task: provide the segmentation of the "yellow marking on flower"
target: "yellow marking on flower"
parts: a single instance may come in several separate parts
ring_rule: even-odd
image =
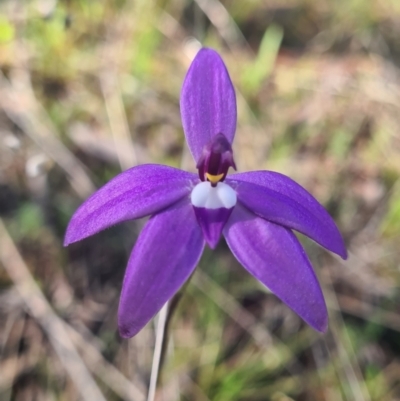
[[[217,175],[212,175],[208,173],[206,173],[206,177],[212,184],[216,184],[217,183],[223,178],[224,174],[224,173]]]

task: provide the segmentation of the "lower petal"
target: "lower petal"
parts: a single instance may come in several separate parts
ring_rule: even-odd
[[[193,207],[198,223],[202,230],[204,238],[210,248],[215,249],[220,239],[222,231],[226,223],[232,212],[233,208],[228,209],[226,208],[211,209],[203,208]]]
[[[204,241],[201,229],[197,223],[191,204],[185,199],[172,206],[159,214],[152,217],[148,222],[140,235],[129,260],[123,284],[118,313],[118,323],[121,336],[127,338],[134,336],[162,307],[179,289],[189,277],[198,263],[204,247]]]
[[[293,233],[287,229],[256,216],[238,203],[224,229],[224,235],[231,250],[240,263],[256,278],[266,286],[311,326],[322,333],[326,330],[328,321],[327,310],[320,286],[310,263],[301,245]]]

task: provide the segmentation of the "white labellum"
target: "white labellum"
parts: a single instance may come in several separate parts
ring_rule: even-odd
[[[225,208],[229,209],[235,206],[237,202],[237,196],[235,191],[228,185],[220,181],[215,187],[212,187],[211,183],[207,181],[198,184],[194,187],[191,193],[191,202],[193,206],[211,209]]]

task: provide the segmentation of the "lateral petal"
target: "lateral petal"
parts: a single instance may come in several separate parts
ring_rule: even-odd
[[[312,239],[327,249],[346,259],[347,253],[343,239],[334,221],[322,205],[306,190],[290,178],[280,173],[269,171],[256,171],[229,175],[225,181],[236,190],[240,202],[256,214],[269,221],[296,230]]]
[[[147,164],[134,167],[118,175],[97,191],[79,207],[71,219],[67,228],[64,242],[65,246],[94,234],[110,226],[126,220],[140,218],[157,212],[169,206],[180,199],[188,195],[195,183],[199,181],[195,174],[190,173],[171,167],[153,164]]]
[[[149,220],[141,233],[130,257],[123,284],[118,313],[118,323],[121,336],[126,338],[134,336],[161,308],[178,290],[181,286],[190,276],[197,264],[204,248],[204,241],[201,229],[197,223],[193,209],[189,202],[185,199],[156,215]]]
[[[251,274],[265,285],[313,328],[321,332],[326,331],[328,320],[327,310],[322,292],[315,274],[303,249],[294,234],[289,230],[256,216],[238,203],[234,209],[230,218],[223,232],[229,247],[237,259]]]
[[[231,144],[235,135],[237,114],[236,107],[236,98],[233,86],[227,70],[222,59],[216,51],[206,48],[202,48],[198,53],[192,63],[187,73],[182,89],[180,102],[182,122],[187,142],[195,161],[198,162],[204,146],[208,143],[213,136],[222,132]]]

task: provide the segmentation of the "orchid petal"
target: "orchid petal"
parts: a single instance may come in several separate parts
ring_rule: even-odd
[[[347,253],[343,239],[334,221],[321,204],[306,190],[287,176],[271,171],[255,171],[230,175],[226,182],[236,190],[240,202],[256,214],[269,221],[296,230],[309,237],[327,249],[346,259]]]
[[[222,231],[232,212],[233,208],[228,209],[223,207],[222,208],[214,209],[194,207],[194,209],[198,224],[199,224],[202,230],[205,240],[211,249],[215,249],[220,239]]]
[[[231,250],[237,259],[251,274],[265,285],[313,328],[322,332],[326,331],[328,319],[326,307],[321,289],[315,274],[305,253],[295,235],[289,230],[256,216],[242,206],[237,204],[224,230],[224,235]]]
[[[227,70],[221,58],[218,53],[211,49],[203,48],[198,53],[192,63],[187,73],[182,89],[180,102],[182,121],[186,139],[192,154],[197,163],[200,159],[204,147],[211,139],[215,135],[222,133],[231,144],[235,135],[236,125],[236,98],[233,86]]]
[[[120,174],[110,181],[96,192],[80,206],[71,219],[67,229],[64,246],[94,234],[110,226],[126,220],[140,218],[152,214],[169,206],[190,193],[191,189],[198,180],[194,174],[170,167],[161,165],[149,164],[134,167]]]
[[[204,247],[204,241],[200,227],[197,223],[192,207],[188,201],[184,199],[159,214],[152,217],[148,222],[140,235],[129,260],[123,284],[118,314],[119,329],[121,336],[126,338],[134,336],[161,308],[178,290],[189,277],[198,263]]]

